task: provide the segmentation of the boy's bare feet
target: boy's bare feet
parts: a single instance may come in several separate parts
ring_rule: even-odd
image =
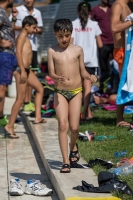
[[[11,139],[18,139],[20,137],[18,136],[14,133],[14,129],[13,128],[9,128],[8,125],[8,123],[5,127],[5,131],[8,133],[6,135]]]

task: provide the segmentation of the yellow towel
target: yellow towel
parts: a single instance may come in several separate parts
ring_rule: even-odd
[[[120,198],[114,197],[101,197],[95,198],[81,197],[70,197],[65,200],[122,200]]]

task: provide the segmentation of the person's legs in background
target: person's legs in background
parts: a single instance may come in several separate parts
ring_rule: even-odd
[[[113,53],[114,59],[118,64],[119,66],[119,74],[121,78],[122,69],[124,61],[125,49],[123,48],[119,48],[117,49],[115,48]],[[124,127],[128,126],[129,127],[130,125],[131,124],[125,121],[124,120],[123,116],[124,112],[124,105],[117,105],[117,120],[116,125],[119,126]]]
[[[112,44],[105,44],[107,45],[103,45],[103,48],[99,48],[99,61],[101,74],[100,81],[100,86],[102,87],[103,82],[108,78],[110,77],[110,73],[111,71],[109,65],[109,59],[110,53],[113,54],[114,45]]]
[[[0,126],[5,126],[7,122],[6,117],[5,119],[3,111],[4,109],[4,105],[6,93],[7,87],[6,85],[0,85]]]
[[[31,102],[32,100],[32,88],[28,85],[27,87],[25,100],[24,104],[23,111],[28,112],[35,111],[35,107],[33,103]],[[32,60],[31,69],[34,73],[35,74],[37,74],[38,69],[39,70],[37,58],[37,51],[31,51],[33,52],[33,56]]]
[[[90,104],[91,91],[91,87],[92,85],[90,80],[84,79],[83,82],[83,99],[84,107],[82,116],[81,120],[84,120],[89,119],[93,117],[91,111],[89,104]],[[93,67],[89,68],[91,67],[86,67],[86,71],[90,74],[94,74],[95,76],[95,72],[96,68],[95,67],[91,68]]]

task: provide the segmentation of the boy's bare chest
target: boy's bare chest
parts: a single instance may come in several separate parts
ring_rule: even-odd
[[[73,62],[73,64],[78,61],[79,55],[76,53],[72,52],[66,53],[68,52],[64,53],[65,52],[61,53],[55,53],[54,58],[55,63],[58,64],[63,64],[68,63],[72,64]]]
[[[28,38],[27,37],[23,47],[23,51],[25,51],[25,53],[29,53],[32,52],[32,47],[30,42]]]

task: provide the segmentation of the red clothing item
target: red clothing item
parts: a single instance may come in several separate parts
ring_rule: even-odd
[[[97,6],[93,8],[91,14],[93,20],[94,18],[96,22],[97,21],[99,25],[102,32],[101,38],[104,45],[105,44],[114,44],[113,37],[111,31],[110,22],[111,6],[108,7],[107,12],[103,11],[99,6]]]

